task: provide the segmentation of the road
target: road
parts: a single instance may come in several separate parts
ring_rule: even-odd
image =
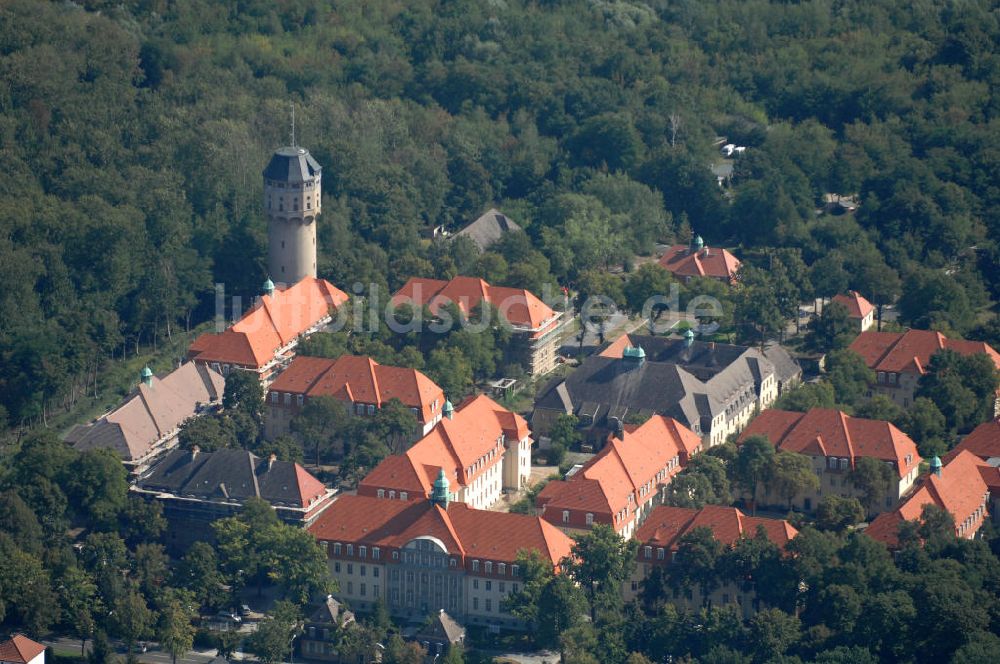
[[[51,647],[58,652],[76,655],[80,654],[80,641],[74,638],[59,637],[50,639],[43,639],[42,643],[46,646]],[[170,654],[159,650],[156,644],[150,643],[147,652],[138,654],[138,662],[150,664],[173,664],[173,660]],[[191,651],[177,659],[177,664],[206,664],[214,659],[217,652],[213,649],[206,651]],[[125,651],[124,645],[117,642],[113,642],[117,652],[124,655]],[[90,651],[93,642],[88,640],[86,650]]]

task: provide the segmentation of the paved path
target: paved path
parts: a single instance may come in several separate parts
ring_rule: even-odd
[[[42,639],[43,644],[57,651],[78,656],[80,652],[80,640],[66,637],[57,637],[49,639]],[[161,651],[155,643],[149,643],[145,653],[137,653],[139,662],[151,664],[173,664],[173,657],[168,653]],[[191,651],[177,659],[177,664],[206,664],[215,658],[217,652],[213,649],[206,651]],[[112,644],[118,653],[124,657],[125,649],[123,644],[113,641]],[[92,641],[88,641],[86,645],[87,652],[91,651]]]

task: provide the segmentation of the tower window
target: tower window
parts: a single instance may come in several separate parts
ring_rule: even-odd
[[[298,199],[294,199],[293,202],[293,209],[294,211],[298,211],[299,207],[298,203]]]
[[[307,209],[311,210],[311,199],[307,199],[306,201]]]

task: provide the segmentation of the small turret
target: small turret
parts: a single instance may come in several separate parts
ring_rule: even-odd
[[[275,285],[269,276],[263,285],[263,294],[273,297],[275,290]]]
[[[693,331],[689,328],[684,332],[683,337],[685,348],[690,348],[694,341],[695,335]]]
[[[140,375],[142,383],[148,387],[152,387],[152,383],[153,373],[147,364],[141,371]]]
[[[700,235],[696,235],[692,240],[691,247],[693,253],[700,251],[704,248],[704,241]]]
[[[930,472],[936,476],[941,477],[943,465],[941,459],[936,454],[930,462]]]
[[[454,415],[454,407],[450,400],[446,400],[443,406],[443,414],[447,419],[453,419]]]
[[[644,349],[639,346],[629,346],[624,349],[622,353],[622,359],[625,364],[630,367],[639,367],[644,364],[646,355]]]
[[[434,483],[431,498],[431,502],[440,506],[447,510],[450,499],[449,489],[450,485],[443,468],[439,472],[438,476]]]

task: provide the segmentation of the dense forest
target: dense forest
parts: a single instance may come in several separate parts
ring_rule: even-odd
[[[165,522],[157,506],[128,497],[126,473],[112,453],[75,451],[61,442],[51,420],[115,403],[135,376],[124,364],[153,358],[169,367],[190,332],[215,316],[215,285],[249,304],[267,277],[261,173],[273,149],[290,142],[290,108],[295,107],[296,138],[325,167],[318,272],[348,293],[357,284],[395,290],[411,276],[479,275],[498,285],[606,296],[631,313],[672,284],[669,274],[645,261],[660,243],[703,237],[710,246],[730,248],[746,265],[735,288],[697,278],[680,289],[682,304],[702,293],[722,300],[721,333],[752,342],[780,336],[801,302],[855,288],[879,307],[895,306],[899,324],[1000,344],[1000,14],[986,0],[866,0],[430,1],[11,0],[0,4],[0,437],[0,627],[42,633],[51,628],[94,642],[92,663],[109,662],[109,635],[128,645],[152,637],[177,656],[207,637],[191,625],[197,613],[230,608],[245,587],[274,585],[286,598],[248,647],[266,662],[282,660],[309,598],[330,588],[322,552],[307,533],[283,525],[260,503],[217,525],[218,548],[197,545],[181,560],[169,561],[161,544]],[[508,608],[534,625],[530,645],[558,649],[568,662],[742,662],[995,661],[1000,651],[1000,540],[991,529],[980,542],[955,541],[948,515],[929,511],[897,557],[852,529],[866,505],[830,499],[783,554],[761,537],[743,538],[729,551],[699,530],[684,541],[675,566],[646,583],[638,603],[625,605],[617,591],[634,562],[634,548],[601,528],[580,539],[563,575],[524,559],[525,583]],[[935,357],[908,413],[886,400],[860,398],[871,374],[845,347],[851,338],[845,312],[833,305],[809,326],[802,350],[829,353],[827,381],[792,391],[778,405],[795,410],[834,405],[900,425],[930,457],[988,416],[997,376],[981,363],[944,352]],[[322,457],[338,436],[355,440],[343,470],[356,476],[382,458],[412,422],[398,403],[367,423],[346,425],[328,404],[317,403],[294,426],[311,444],[262,440],[260,389],[232,408],[240,380],[230,380],[223,414],[190,422],[180,444],[240,446],[293,459]],[[365,334],[314,335],[300,350],[323,357],[351,351],[422,369],[454,395],[495,374],[517,375],[504,361],[505,333],[392,336],[383,326]],[[745,486],[735,450],[722,446],[697,458],[676,480],[668,501],[687,506],[731,502]],[[679,612],[668,597],[731,582],[754,586],[770,608],[746,624],[722,606]],[[468,241],[431,241],[433,228],[456,230],[495,205],[525,229],[482,253]],[[364,619],[359,648],[387,641],[386,663],[410,661],[382,611]],[[712,171],[722,139],[746,147],[721,186]],[[826,211],[828,193],[858,201],[856,213]],[[556,449],[574,444],[574,422],[565,417]]]
[[[356,282],[397,288],[410,275],[484,274],[498,283],[537,288],[548,282],[577,288],[601,283],[593,271],[653,253],[655,243],[700,233],[712,246],[727,246],[763,270],[742,287],[775,305],[854,287],[880,305],[898,300],[902,323],[997,341],[998,325],[988,311],[1000,294],[1000,192],[995,176],[1000,170],[1000,22],[990,2],[809,1],[483,2],[170,1],[166,0],[51,2],[23,0],[0,8],[0,169],[0,266],[0,423],[21,429],[106,389],[108,366],[212,317],[215,282],[249,302],[266,276],[260,173],[272,149],[289,141],[289,104],[296,108],[298,142],[309,147],[326,170],[319,273],[345,289]],[[459,227],[497,204],[528,233],[481,256],[424,239],[433,226]],[[719,159],[715,136],[746,146],[726,187],[719,187],[708,165]],[[858,196],[856,215],[817,214],[826,192]],[[744,311],[752,328],[762,334],[774,327],[771,311]]]

